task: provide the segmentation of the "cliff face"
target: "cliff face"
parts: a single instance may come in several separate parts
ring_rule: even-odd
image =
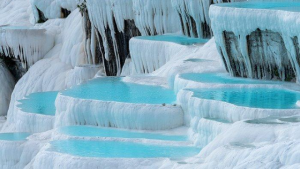
[[[0,83],[1,81],[0,90],[0,116],[6,115],[6,114],[8,110],[9,102],[10,102],[11,94],[13,90],[15,83],[14,77],[12,75],[5,64],[3,60],[0,57]]]
[[[0,63],[1,61],[3,65],[5,65],[10,72],[13,77],[14,77],[15,81],[17,81],[27,72],[27,68],[25,68],[22,66],[22,62],[18,59],[14,58],[9,58],[4,56],[0,54]]]
[[[170,26],[169,22],[173,22],[178,16],[171,6],[171,2],[163,2],[155,0],[148,0],[142,1],[138,0],[118,1],[108,1],[87,0],[86,4],[81,5],[82,9],[81,9],[85,24],[85,30],[86,36],[85,41],[86,53],[90,64],[99,64],[103,65],[106,76],[117,76],[121,75],[122,69],[125,63],[126,59],[130,59],[129,44],[129,40],[133,37],[143,35],[154,35],[174,32],[179,31],[179,24],[174,24]]]
[[[255,2],[248,2],[241,6],[237,6],[237,8],[233,8],[235,4],[224,4],[211,6],[210,17],[212,21],[212,29],[215,37],[219,52],[221,55],[225,66],[232,76],[260,79],[290,81],[295,81],[299,82],[300,68],[299,64],[300,59],[299,50],[299,35],[298,12],[296,12],[291,8],[285,8],[282,10],[270,10],[269,8],[273,9],[282,9],[280,4],[269,4],[270,7],[266,8],[262,5],[255,6]]]
[[[85,22],[85,26],[86,40],[85,39],[86,47],[86,53],[88,57],[89,64],[99,64],[103,65],[105,72],[107,76],[116,76],[121,74],[122,68],[127,58],[130,58],[129,45],[129,40],[133,37],[142,35],[136,26],[134,20],[130,19],[124,20],[124,30],[120,31],[118,30],[116,21],[113,17],[113,23],[112,27],[106,27],[103,32],[99,32],[102,31],[95,28],[95,26],[91,23],[87,10],[83,14]]]
[[[228,60],[230,62],[225,62],[227,70],[232,69],[233,76],[242,77],[246,77],[250,76],[256,79],[279,79],[287,81],[295,80],[295,73],[291,63],[287,57],[288,56],[288,52],[285,46],[283,39],[279,33],[267,30],[263,31],[258,29],[246,37],[246,43],[245,43],[248,56],[247,58],[244,57],[241,51],[244,46],[239,42],[239,37],[232,32],[224,31],[224,41],[226,45],[225,49],[227,54]],[[223,60],[225,60],[224,56],[222,51]]]

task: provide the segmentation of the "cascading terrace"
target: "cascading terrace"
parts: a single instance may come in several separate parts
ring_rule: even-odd
[[[7,15],[14,15],[26,25],[37,24],[33,27],[0,27],[0,130],[0,168],[9,169],[30,168],[34,169],[95,168],[235,168],[299,168],[300,126],[300,93],[298,84],[293,83],[232,77],[236,76],[271,79],[295,80],[298,75],[299,54],[298,23],[293,23],[299,14],[299,8],[290,8],[300,3],[281,2],[275,3],[252,2],[238,3],[224,3],[238,0],[30,0],[31,4],[25,0],[0,0],[0,24],[11,25],[16,22],[7,19],[1,20]],[[18,81],[13,92],[14,78],[9,71],[14,73],[23,62],[25,75]],[[211,37],[214,33],[216,39],[206,40],[201,37]],[[8,10],[13,6],[21,11],[15,12]],[[208,12],[210,4],[215,4],[210,9],[210,18]],[[287,29],[285,24],[292,24]],[[226,68],[232,74],[226,73]]]

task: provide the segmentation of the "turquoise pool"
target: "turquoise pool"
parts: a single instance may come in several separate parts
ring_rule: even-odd
[[[247,120],[246,123],[253,124],[264,124],[273,125],[284,124],[284,122],[279,120],[275,118],[261,118],[263,119],[259,119]]]
[[[159,35],[155,36],[144,36],[136,37],[134,38],[146,40],[158,41],[162,41],[171,42],[183,45],[203,44],[207,42],[208,42],[209,39],[192,38],[184,36],[178,35]]]
[[[58,92],[42,92],[38,93],[35,93],[31,94],[24,99],[18,101],[20,104],[18,106],[22,111],[30,113],[33,113],[45,115],[55,115],[55,110],[56,112],[55,105],[55,100],[57,96]]]
[[[221,73],[185,73],[187,74],[182,74],[181,73],[180,78],[193,81],[205,83],[209,83],[228,84],[278,84],[283,82],[266,81],[260,80],[256,80],[244,78],[238,78],[229,76],[229,74]]]
[[[150,133],[142,132],[138,132],[127,130],[117,129],[111,128],[107,128],[88,126],[67,126],[69,127],[64,127],[60,129],[60,132],[64,134],[73,136],[92,137],[102,137],[123,138],[136,138],[153,139],[157,140],[174,141],[186,141],[188,140],[187,136],[175,135],[167,135]]]
[[[26,140],[27,137],[31,135],[28,133],[0,133],[0,140],[11,141],[22,141]]]
[[[233,104],[238,106],[258,108],[269,109],[300,109],[296,106],[296,102],[300,99],[300,92],[293,91],[281,89],[259,88],[217,88],[215,89],[212,88],[208,89],[191,90],[195,94],[192,96],[204,99],[221,101]]]
[[[279,118],[280,121],[294,123],[299,123],[300,121],[300,117],[298,116],[294,117],[290,117],[284,118]]]
[[[77,98],[97,100],[106,101],[110,101],[132,103],[159,104],[163,104],[164,103],[168,104],[172,104],[176,102],[176,96],[173,90],[161,87],[161,86],[144,85],[132,83],[127,83],[122,81],[122,78],[118,77],[101,77],[103,78],[98,78],[90,81],[86,83],[75,87],[69,90],[62,92],[63,95],[69,96]]]
[[[228,123],[226,124],[232,123],[230,121],[223,119],[218,118],[214,118],[204,117],[204,119],[218,122],[223,123]]]
[[[184,62],[198,62],[196,63],[206,62],[213,61],[211,60],[201,59],[195,58],[192,58],[184,60]]]
[[[218,6],[226,7],[243,8],[260,9],[268,9],[277,10],[294,11],[300,11],[300,3],[298,2],[285,1],[271,2],[266,1],[262,2],[261,1],[259,2],[243,2],[229,3],[215,4]]]
[[[88,157],[114,158],[157,158],[161,157],[174,158],[178,158],[189,157],[197,155],[200,151],[200,149],[195,147],[181,146],[170,146],[156,145],[137,143],[128,142],[106,141],[95,141],[73,140],[59,140],[51,142],[51,146],[48,150],[66,154],[70,154],[75,156]]]

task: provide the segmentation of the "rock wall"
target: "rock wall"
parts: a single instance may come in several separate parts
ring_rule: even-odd
[[[86,53],[90,64],[103,64],[106,76],[117,76],[121,75],[122,69],[125,63],[126,59],[130,59],[129,44],[129,40],[133,37],[143,35],[155,35],[179,31],[179,23],[176,27],[176,21],[174,25],[170,26],[169,22],[176,20],[177,15],[170,6],[171,6],[171,1],[145,0],[144,1],[138,0],[126,0],[122,1],[108,0],[103,1],[93,0],[87,0],[85,4],[80,5],[85,24],[85,28],[86,36],[85,41]]]
[[[2,59],[0,57],[0,116],[5,115],[7,115],[6,114],[8,110],[8,106],[10,101],[11,95],[12,92],[15,84],[15,81],[13,77],[7,68],[7,67],[4,63]]]
[[[299,82],[300,68],[300,64],[299,41],[298,37],[300,33],[299,30],[298,18],[299,13],[288,7],[287,4],[283,3],[273,4],[276,2],[271,2],[269,3],[271,10],[261,6],[255,6],[255,4],[261,2],[245,2],[245,7],[239,5],[235,6],[230,4],[216,5],[211,6],[210,17],[213,31],[218,49],[222,57],[225,66],[227,70],[232,76],[253,78],[256,79],[279,80],[286,81],[295,81]],[[300,5],[298,2],[293,5]],[[283,4],[285,8],[281,7]]]
[[[241,50],[241,45],[239,41],[239,37],[232,32],[224,31],[224,38],[226,46],[226,51],[229,61],[226,65],[227,70],[232,69],[233,76],[242,77],[248,77],[248,72],[252,74],[250,76],[256,79],[281,79],[287,81],[295,80],[295,73],[292,66],[290,60],[286,59],[288,52],[285,46],[283,39],[279,33],[266,30],[263,31],[258,29],[246,37],[246,43],[248,54],[248,58],[243,57]],[[225,59],[223,54],[224,61]]]

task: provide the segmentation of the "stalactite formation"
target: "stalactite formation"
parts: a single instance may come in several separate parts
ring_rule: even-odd
[[[182,31],[186,36],[198,38],[211,38],[213,34],[211,28],[210,20],[209,15],[209,9],[210,5],[218,3],[224,3],[240,1],[242,0],[172,0],[172,4],[173,6],[176,10],[177,11],[180,18],[181,27]]]
[[[50,35],[46,33],[44,29],[40,29],[31,27],[0,27],[0,34],[1,32],[0,41],[0,58],[4,60],[8,68],[14,76],[16,80],[19,80],[32,65],[44,57],[47,52],[53,47],[54,43],[54,38]]]
[[[299,84],[300,70],[299,37],[299,26],[297,13],[291,12],[288,10],[279,10],[251,9],[251,12],[255,11],[256,15],[250,15],[249,8],[244,8],[242,7],[231,9],[231,5],[226,4],[220,5],[212,5],[210,12],[210,17],[212,21],[212,28],[218,49],[218,50],[222,57],[225,67],[232,76],[253,78],[258,79],[278,80],[287,81],[297,81]],[[288,15],[290,17],[284,17]]]
[[[175,32],[179,31],[180,27],[178,20],[178,15],[171,5],[171,1],[149,0],[135,0],[115,1],[107,0],[103,1],[91,0],[86,0],[86,10],[84,5],[79,5],[82,14],[85,21],[86,43],[86,52],[88,59],[91,64],[103,64],[107,76],[119,76],[121,73],[126,60],[130,58],[129,45],[129,40],[133,37],[143,35],[154,35]]]

